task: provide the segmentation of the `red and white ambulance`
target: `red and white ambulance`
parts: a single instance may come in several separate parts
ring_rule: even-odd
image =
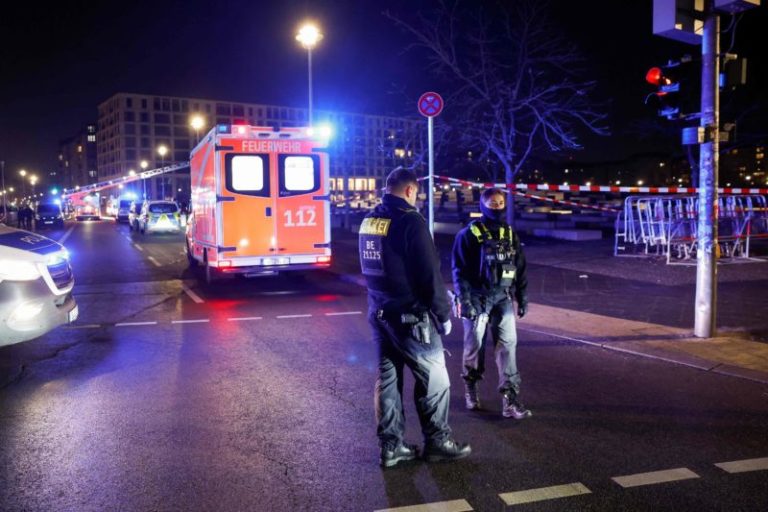
[[[190,159],[191,185],[190,217],[186,234],[187,255],[191,266],[204,265],[206,282],[223,273],[254,275],[329,267],[331,259],[331,233],[328,155],[326,151],[329,134],[326,130],[302,128],[274,128],[243,125],[216,125],[192,151]]]

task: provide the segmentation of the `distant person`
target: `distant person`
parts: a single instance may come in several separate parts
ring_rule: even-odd
[[[442,212],[445,208],[445,206],[448,201],[448,193],[446,190],[442,190],[440,198],[438,211]]]
[[[446,335],[451,332],[450,303],[439,269],[439,260],[425,220],[415,207],[419,187],[416,174],[409,170],[397,168],[388,175],[382,203],[365,216],[359,230],[359,249],[362,272],[367,282],[369,305],[368,319],[378,351],[378,378],[375,390],[375,406],[381,466],[390,467],[417,457],[417,447],[404,441],[405,422],[402,392],[405,365],[410,369],[415,379],[414,397],[425,444],[423,457],[428,461],[461,459],[471,453],[471,446],[453,441],[448,423],[450,392],[449,378],[445,363],[441,334]]]
[[[463,192],[459,187],[456,191],[456,204],[457,212],[460,216],[463,212],[464,200],[464,194]]]
[[[505,221],[506,205],[504,192],[496,187],[483,191],[480,200],[481,218],[473,221],[456,235],[452,253],[452,268],[453,282],[464,332],[463,369],[462,375],[465,385],[465,402],[467,410],[481,409],[477,383],[483,378],[485,367],[485,351],[484,340],[489,328],[494,345],[494,355],[498,372],[498,391],[502,397],[502,413],[504,417],[522,419],[529,417],[533,414],[518,401],[521,381],[516,361],[517,336],[513,297],[517,304],[517,316],[523,319],[528,307],[526,262],[518,236]]]
[[[28,230],[32,230],[32,223],[34,216],[34,212],[28,203],[23,208],[23,219],[24,229]]]

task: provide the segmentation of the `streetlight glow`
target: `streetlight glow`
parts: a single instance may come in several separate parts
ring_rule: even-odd
[[[308,22],[301,26],[297,35],[296,36],[296,40],[300,42],[304,48],[309,50],[313,49],[316,45],[323,37],[323,35],[315,24]]]
[[[198,131],[204,127],[205,123],[205,122],[204,118],[200,115],[193,115],[190,120],[190,126],[196,131]]]
[[[158,154],[162,157],[160,158],[164,158],[168,152],[168,150],[167,146],[161,144],[157,149]]]

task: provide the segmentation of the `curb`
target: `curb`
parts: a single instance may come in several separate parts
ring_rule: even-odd
[[[697,369],[707,372],[743,379],[768,385],[768,372],[761,371],[718,362],[688,354],[667,350],[663,348],[648,346],[646,350],[635,347],[624,347],[609,343],[572,336],[562,332],[542,331],[526,327],[523,322],[519,322],[518,328],[527,331],[560,338],[582,344],[616,352],[638,356]],[[366,286],[365,278],[358,274],[352,274],[336,273],[342,281],[362,287]]]

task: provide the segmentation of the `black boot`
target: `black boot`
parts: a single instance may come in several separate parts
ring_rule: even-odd
[[[463,458],[471,454],[471,446],[467,443],[458,443],[449,438],[441,442],[437,443],[428,443],[425,448],[424,454],[424,458],[429,462],[454,460]]]
[[[385,447],[387,446],[381,448],[380,457],[380,465],[387,468],[392,467],[401,462],[413,460],[417,457],[417,446],[404,443],[400,443],[396,448]]]
[[[523,405],[517,398],[517,395],[514,391],[506,390],[503,395],[502,413],[504,417],[520,420],[528,418],[532,416],[532,412]]]

